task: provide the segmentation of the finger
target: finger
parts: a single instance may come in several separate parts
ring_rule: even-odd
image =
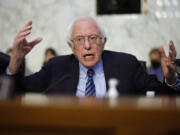
[[[174,62],[176,58],[176,56],[174,55],[172,50],[169,50],[169,57],[168,55],[169,61]]]
[[[32,20],[28,21],[28,23],[24,26],[26,27],[30,25],[32,25]]]
[[[31,20],[29,21],[28,22],[24,27],[19,33],[21,32],[25,32],[24,31],[32,29],[32,21]]]
[[[161,65],[166,65],[167,63],[168,60],[169,62],[168,58],[165,58],[161,59]]]
[[[172,50],[172,52],[176,58],[176,51],[173,41],[171,40],[169,44],[169,50]]]
[[[19,33],[31,30],[32,29],[32,25],[25,27],[21,30],[20,31]]]
[[[20,45],[25,39],[25,37],[22,37],[20,38],[16,40],[15,39],[15,44],[16,44]]]
[[[16,38],[18,38],[25,37],[31,33],[31,31],[25,31],[27,32],[22,32],[18,34]]]
[[[32,47],[28,46],[26,46],[22,49],[24,50],[26,54],[31,51]]]
[[[28,45],[33,47],[34,46],[43,40],[42,39],[40,36],[39,38],[37,38],[34,40],[28,43]]]
[[[161,54],[161,58],[166,58],[167,57],[164,50],[163,46],[161,46],[160,45],[159,50]]]
[[[174,73],[176,69],[175,65],[173,63],[167,62],[167,68],[168,68],[170,72]]]

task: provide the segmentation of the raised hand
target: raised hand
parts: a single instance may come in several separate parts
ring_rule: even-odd
[[[161,46],[160,45],[159,50],[161,54],[161,64],[163,71],[164,77],[165,77],[168,84],[172,84],[176,83],[178,79],[175,73],[176,69],[175,63],[176,57],[176,51],[173,41],[170,41],[169,46],[169,54],[167,57],[166,55],[163,47]]]
[[[8,67],[10,72],[13,74],[15,74],[17,72],[22,60],[25,56],[26,55],[32,50],[32,48],[42,40],[42,38],[37,38],[34,40],[30,42],[27,41],[26,38],[31,32],[32,26],[32,21],[29,21],[25,26],[17,35],[14,40],[13,45],[13,51],[10,61],[9,67]]]

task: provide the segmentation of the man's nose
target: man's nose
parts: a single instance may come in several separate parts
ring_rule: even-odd
[[[85,39],[85,41],[84,45],[85,49],[89,50],[91,47],[90,43],[89,43],[88,39]]]

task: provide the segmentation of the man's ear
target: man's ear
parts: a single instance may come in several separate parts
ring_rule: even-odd
[[[105,44],[107,40],[107,38],[104,38],[103,44],[105,45]]]
[[[71,43],[69,42],[68,41],[68,45],[72,50],[73,47]]]
[[[103,47],[104,49],[107,39],[107,38],[104,38],[102,42],[103,42]]]
[[[68,45],[71,49],[74,54],[74,45],[73,45],[69,42],[68,41]]]

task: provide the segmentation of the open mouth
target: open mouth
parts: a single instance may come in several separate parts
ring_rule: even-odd
[[[84,58],[90,58],[94,57],[94,54],[86,54],[85,53]]]

